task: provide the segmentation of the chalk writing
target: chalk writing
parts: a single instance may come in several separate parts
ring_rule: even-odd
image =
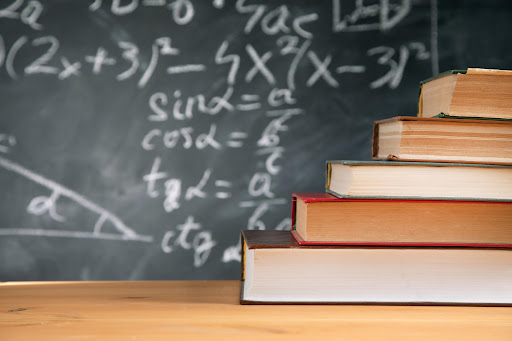
[[[437,2],[430,0],[430,26],[418,34],[401,35],[417,17],[407,18],[422,7],[409,0],[335,0],[307,4],[281,1],[243,0],[117,0],[62,4],[33,0],[10,0],[0,4],[0,21],[7,29],[0,33],[0,72],[20,105],[13,108],[0,132],[0,178],[28,183],[42,191],[25,193],[21,214],[31,223],[41,221],[53,224],[50,228],[0,226],[0,236],[87,239],[93,241],[127,242],[152,249],[137,261],[132,274],[142,274],[146,262],[163,256],[168,264],[202,270],[215,262],[225,267],[241,260],[239,230],[289,230],[290,193],[308,185],[283,170],[310,161],[313,152],[304,146],[314,145],[321,155],[333,138],[322,135],[325,125],[344,124],[354,109],[351,93],[391,94],[402,86],[410,70],[437,68]],[[41,159],[58,163],[62,170],[50,179],[11,160],[34,160],[33,169]],[[94,197],[81,195],[86,178],[101,177],[108,185]],[[77,180],[76,191],[61,185],[70,174]],[[26,153],[33,134],[39,141],[37,153]],[[80,225],[77,210],[92,217],[85,226]],[[340,126],[340,144],[353,137]],[[90,264],[81,272],[84,279],[94,275]],[[23,86],[38,85],[38,94],[25,92]],[[59,20],[74,22],[81,28],[59,26]],[[324,123],[325,113],[335,107],[337,111]],[[38,108],[24,104],[34,99]],[[40,124],[45,133],[33,133]],[[110,211],[94,202],[105,202]],[[117,207],[121,197],[127,206]],[[173,265],[164,274],[172,275]]]
[[[95,74],[99,74],[102,70],[103,65],[115,65],[117,61],[113,58],[108,57],[108,53],[107,52],[103,47],[99,47],[97,51],[96,55],[85,56],[85,61],[92,64],[92,72]]]
[[[201,177],[196,184],[189,184],[185,191],[182,190],[183,186],[183,180],[175,177],[171,178],[168,172],[164,172],[160,171],[162,161],[160,157],[156,157],[151,168],[150,172],[143,176],[143,181],[146,181],[146,194],[151,198],[157,198],[163,193],[165,197],[163,204],[165,211],[169,213],[174,211],[180,208],[182,201],[190,201],[195,198],[204,199],[212,196],[218,199],[229,199],[232,193],[227,191],[233,186],[230,181],[222,179],[211,180],[213,169],[206,169]],[[205,189],[206,186],[214,182],[213,190],[214,194],[208,194]],[[163,183],[159,180],[165,180]],[[163,184],[163,191],[161,190]]]
[[[363,31],[380,30],[389,30],[399,23],[411,10],[411,0],[401,0],[399,4],[394,4],[387,0],[380,0],[375,4],[365,5],[362,0],[355,0],[355,7],[353,11],[349,13],[342,14],[341,4],[341,0],[333,0],[333,32],[348,31],[359,32]]]
[[[52,191],[52,194],[48,197],[41,196],[32,199],[27,208],[27,211],[32,214],[39,215],[48,213],[55,221],[62,222],[66,218],[56,213],[56,203],[60,196],[65,197],[73,201],[77,204],[95,213],[99,216],[92,232],[87,233],[72,231],[46,231],[17,229],[1,230],[0,234],[22,234],[20,235],[33,234],[63,236],[74,236],[78,238],[82,238],[113,239],[112,235],[105,235],[101,230],[105,222],[110,222],[120,234],[118,239],[123,240],[130,240],[152,242],[152,236],[142,236],[138,234],[131,228],[126,225],[120,218],[79,194],[57,183],[29,170],[18,164],[4,157],[0,157],[0,167],[19,175],[44,187]]]
[[[251,33],[258,23],[259,21],[262,32],[271,36],[283,33],[289,33],[293,30],[297,34],[302,37],[308,39],[312,38],[313,34],[304,27],[320,19],[317,13],[310,13],[293,18],[292,19],[289,9],[285,4],[268,11],[268,5],[258,4],[249,5],[245,4],[246,0],[237,0],[236,5],[236,10],[242,14],[249,14],[251,15],[245,26],[244,31],[247,34]],[[292,21],[290,25],[290,20]]]
[[[284,154],[285,148],[279,145],[281,140],[279,134],[288,130],[288,126],[284,123],[293,117],[303,113],[301,108],[293,108],[277,109],[267,111],[267,117],[274,117],[263,131],[257,142],[258,149],[256,155],[268,155],[265,162],[265,171],[254,173],[250,180],[247,190],[250,197],[254,198],[253,200],[243,201],[239,204],[241,208],[255,208],[248,220],[246,229],[253,230],[265,230],[267,227],[263,220],[263,216],[275,205],[280,205],[287,204],[287,200],[283,198],[275,198],[275,194],[272,191],[272,178],[281,172],[282,167],[276,164],[277,160]],[[268,101],[275,107],[285,106],[295,103],[289,92],[274,89],[271,93],[273,94],[272,99]],[[222,262],[227,263],[241,260],[241,246],[239,241],[238,244],[225,249],[223,253]],[[277,230],[283,230],[291,227],[291,219],[285,218],[274,228]],[[281,101],[276,101],[275,94],[281,94],[285,98]]]
[[[15,0],[9,5],[5,7],[0,9],[0,18],[6,18],[19,20],[23,23],[27,25],[31,28],[35,30],[42,30],[43,27],[38,21],[44,9],[44,7],[40,1],[34,0],[27,1],[21,0]]]
[[[171,38],[165,37],[161,37],[156,39],[152,47],[151,59],[149,64],[142,76],[137,84],[139,88],[143,88],[147,84],[149,80],[152,76],[156,68],[159,59],[159,55],[168,56],[175,55],[179,54],[179,50],[171,46]]]
[[[15,136],[8,134],[1,134],[0,132],[0,153],[10,153],[13,147],[15,147],[17,143]]]
[[[228,54],[229,43],[225,41],[220,45],[213,58],[216,65],[221,68],[226,64],[230,65],[226,77],[228,87],[223,96],[215,96],[208,102],[204,95],[198,95],[181,99],[182,90],[176,90],[172,95],[175,99],[172,110],[173,114],[178,117],[181,106],[189,114],[195,105],[200,112],[215,114],[225,108],[232,111],[229,102],[234,90],[231,86],[237,83],[237,75],[244,60],[248,69],[242,79],[247,83],[253,83],[262,78],[271,86],[281,83],[268,63],[278,58],[293,56],[286,73],[287,91],[294,91],[297,87],[296,74],[300,64],[304,59],[315,69],[301,85],[312,87],[322,82],[333,88],[338,88],[340,84],[339,75],[346,74],[364,74],[367,69],[366,65],[349,65],[337,60],[336,56],[329,54],[322,56],[311,48],[312,41],[308,39],[301,43],[298,36],[285,35],[276,40],[276,44],[280,49],[278,56],[271,51],[259,51],[251,44],[245,44],[246,57],[236,54]],[[134,42],[124,41],[118,42],[118,56],[110,53],[105,47],[99,46],[95,52],[84,56],[83,61],[71,60],[64,56],[59,56],[60,41],[54,36],[44,36],[31,40],[26,36],[21,36],[7,50],[3,37],[0,36],[0,67],[5,62],[5,67],[9,76],[13,79],[18,79],[18,74],[14,66],[19,50],[43,46],[47,49],[35,60],[24,67],[24,75],[55,74],[60,81],[82,76],[85,63],[90,65],[90,71],[94,75],[100,75],[108,68],[116,69],[116,81],[126,81],[132,79],[138,72],[142,73],[137,83],[138,88],[146,87],[159,65],[161,56],[180,56],[180,50],[172,45],[172,40],[168,37],[160,37],[155,39],[151,47],[151,55],[146,67],[142,67],[140,48]],[[372,90],[388,84],[393,89],[399,86],[408,61],[412,53],[416,61],[431,59],[431,55],[423,42],[413,42],[398,47],[398,56],[395,48],[387,46],[377,46],[367,50],[366,56],[374,63],[390,68],[386,74],[370,82],[368,86]],[[206,63],[166,65],[166,75],[173,76],[194,73],[204,73],[208,71]],[[163,111],[158,109],[158,105],[166,105],[170,102],[168,94],[157,92],[151,100],[151,109],[161,116],[153,120],[164,119]],[[256,103],[240,104],[235,108],[242,111],[250,111],[262,108]],[[246,102],[254,101],[243,98]]]
[[[175,23],[179,25],[186,25],[194,18],[195,10],[191,1],[187,0],[176,0],[172,1],[160,0],[143,0],[140,5],[147,7],[165,7],[172,12],[172,17]],[[113,0],[109,9],[110,9],[111,13],[118,16],[123,16],[131,14],[139,8],[139,0],[132,0],[122,3],[121,0]],[[99,10],[102,6],[104,0],[95,0],[89,7],[89,11],[94,12]]]
[[[416,60],[426,60],[431,56],[426,50],[426,48],[423,43],[416,42],[412,42],[407,46],[400,46],[399,51],[398,62],[392,58],[395,56],[396,50],[390,47],[384,46],[379,46],[368,50],[368,56],[381,55],[377,60],[380,65],[385,65],[389,67],[389,71],[385,75],[369,84],[371,88],[377,88],[381,87],[387,83],[391,89],[397,88],[401,81],[404,72],[405,66],[409,58],[411,50],[416,51]]]
[[[178,249],[187,250],[192,250],[194,256],[193,265],[197,268],[203,266],[207,261],[212,249],[217,243],[212,237],[212,233],[206,230],[202,230],[202,225],[196,222],[193,216],[188,216],[186,222],[175,227],[177,231],[173,230],[167,231],[162,239],[161,246],[163,252],[168,253],[174,252]]]
[[[79,62],[70,63],[68,59],[64,57],[61,57],[61,62],[64,68],[59,74],[58,76],[59,80],[62,80],[67,78],[71,76],[74,76],[79,77],[81,74],[80,70],[82,66],[83,65]]]
[[[158,144],[162,145],[166,148],[171,149],[176,147],[179,142],[182,148],[187,149],[194,147],[200,150],[204,149],[208,147],[215,149],[221,149],[221,145],[215,138],[217,127],[215,124],[211,124],[208,132],[195,135],[194,128],[192,127],[185,127],[175,130],[162,132],[160,129],[154,129],[146,134],[142,141],[142,148],[146,150],[154,150],[156,146],[155,140],[158,139]],[[229,141],[225,143],[231,142]]]

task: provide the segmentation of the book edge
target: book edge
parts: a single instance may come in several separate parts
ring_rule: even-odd
[[[443,113],[439,113],[438,115],[428,118],[442,119],[461,120],[459,121],[468,120],[472,120],[485,122],[486,121],[491,121],[496,123],[499,122],[511,122],[512,118],[494,117],[489,117],[467,116],[463,116],[451,115]],[[427,117],[423,117],[419,116],[418,118],[425,118]]]
[[[327,188],[325,191],[341,199],[370,200],[392,200],[431,201],[444,201],[448,202],[452,201],[475,202],[481,202],[504,203],[512,203],[512,199],[490,198],[461,197],[426,197],[404,196],[365,196],[343,195],[335,192]]]
[[[364,161],[360,160],[328,160],[326,161],[329,172],[330,171],[329,167],[333,164],[340,164],[350,166],[411,166],[444,167],[470,167],[493,168],[512,168],[512,166],[497,164],[479,164],[456,162],[430,162],[432,161],[424,162],[417,162],[395,161],[386,161],[368,160]]]
[[[423,197],[419,199],[416,197],[405,197],[401,198],[393,197],[373,197],[359,196],[361,197],[350,196],[344,197],[340,196],[336,196],[331,194],[332,198],[327,198],[324,200],[304,201],[307,203],[335,202],[343,202],[366,201],[376,202],[391,201],[396,201],[419,202],[423,202],[427,201],[441,203],[448,203],[452,202],[457,203],[462,200],[438,199],[423,199]],[[480,203],[484,203],[488,204],[490,203],[503,204],[512,204],[512,201],[506,200],[502,202],[493,200],[480,200],[476,198],[472,198],[468,200],[463,200],[464,202],[476,204]],[[323,193],[309,193],[312,194],[325,194]],[[309,194],[307,193],[300,193],[303,194]]]
[[[393,122],[396,121],[403,121],[434,122],[438,123],[443,124],[447,122],[455,123],[482,124],[495,124],[512,125],[512,119],[492,118],[486,118],[463,116],[452,116],[444,114],[441,114],[436,117],[429,117],[407,116],[395,116],[379,120],[374,121],[374,124],[380,125],[380,124]]]
[[[421,81],[420,80],[420,85],[424,84],[433,80],[446,76],[456,74],[466,74],[468,70],[469,69],[451,69],[453,70],[448,70],[428,78]]]
[[[512,249],[512,244],[498,244],[476,243],[437,243],[433,242],[427,243],[399,242],[346,242],[334,241],[330,242],[316,241],[307,241],[298,235],[295,230],[290,231],[299,245],[308,246],[347,246],[362,247],[366,246],[375,247],[396,247],[429,248],[463,248],[502,249]]]
[[[469,303],[453,302],[390,302],[368,301],[335,301],[323,302],[301,301],[261,301],[247,300],[243,299],[243,281],[241,281],[241,295],[240,304],[243,305],[364,305],[387,306],[464,306],[487,307],[508,307],[512,306],[512,303],[475,303],[467,302]]]
[[[481,162],[477,161],[459,160],[442,160],[440,159],[430,160],[419,158],[404,158],[391,154],[384,158],[380,158],[376,156],[371,158],[374,160],[388,161],[405,162],[424,162],[447,163],[461,163],[473,165],[485,165],[508,166],[512,166],[512,162],[501,162],[491,161]]]

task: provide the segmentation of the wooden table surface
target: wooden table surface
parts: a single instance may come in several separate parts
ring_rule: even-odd
[[[305,339],[318,341],[330,339],[339,340],[465,340],[512,340],[512,308],[500,307],[383,306],[317,305],[263,305],[243,306],[238,304],[239,294],[239,281],[137,281],[133,282],[10,282],[0,283],[0,341],[17,340],[172,340],[193,339],[216,340],[298,340]]]

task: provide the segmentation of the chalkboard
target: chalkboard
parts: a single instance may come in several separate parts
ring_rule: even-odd
[[[0,5],[0,235],[0,280],[238,279],[240,271],[240,229],[290,229],[291,192],[323,192],[325,160],[332,159],[370,160],[372,122],[380,118],[416,114],[419,82],[441,71],[471,67],[511,69],[512,50],[508,33],[512,31],[512,2],[504,1],[372,0],[292,1],[228,0],[145,0],[83,1],[3,0]]]

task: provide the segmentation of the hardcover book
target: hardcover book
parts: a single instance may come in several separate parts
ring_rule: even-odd
[[[422,82],[420,88],[418,116],[423,117],[433,117],[441,114],[456,117],[468,117],[512,119],[512,71],[470,68],[466,70],[455,70],[446,72]]]
[[[294,193],[292,197],[292,233],[300,245],[360,245],[443,246],[490,247],[512,247],[512,202],[470,201],[441,201],[377,199],[341,199],[326,193]]]
[[[395,247],[319,246],[299,246],[289,231],[250,230],[242,232],[242,264],[240,304],[388,304],[459,305],[512,305],[512,249],[461,248]]]
[[[503,164],[512,165],[512,121],[496,120],[483,120],[436,118],[425,118],[400,116],[374,122],[372,158],[380,160],[413,161],[448,162],[480,163],[493,164]]]
[[[334,160],[327,161],[326,188],[327,192],[341,198],[393,198],[431,200],[512,201],[512,166],[476,164],[378,161],[346,161]]]

